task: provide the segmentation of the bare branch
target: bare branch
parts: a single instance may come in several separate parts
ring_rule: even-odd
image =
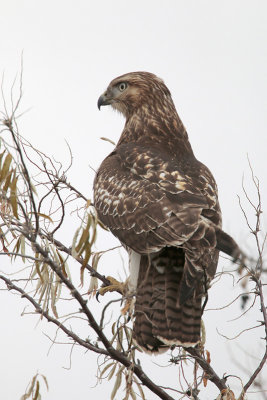
[[[195,348],[189,347],[191,348],[186,348],[186,350],[197,362],[200,365],[207,375],[208,379],[216,385],[220,391],[227,388],[224,378],[219,378],[219,377],[215,372],[211,366],[205,359],[201,354],[199,350]]]

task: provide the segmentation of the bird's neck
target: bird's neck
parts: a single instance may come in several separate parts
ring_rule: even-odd
[[[193,155],[193,151],[189,142],[187,132],[174,107],[169,109],[169,113],[165,110],[161,112],[160,109],[150,109],[147,105],[146,107],[140,108],[128,116],[123,131],[119,140],[118,145],[132,142],[156,146],[160,146],[164,149],[171,153],[179,153],[184,156]]]

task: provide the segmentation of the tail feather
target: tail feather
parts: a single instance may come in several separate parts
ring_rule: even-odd
[[[201,313],[201,296],[190,297],[184,304],[179,305],[179,289],[183,273],[184,255],[182,249],[168,247],[149,260],[147,256],[142,256],[138,280],[136,301],[135,308],[135,318],[133,330],[133,336],[138,345],[146,351],[153,352],[160,352],[166,350],[173,344],[187,346],[192,346],[198,343],[200,339]]]
[[[159,252],[141,256],[137,287],[135,310],[135,319],[133,329],[133,338],[141,348],[148,352],[161,352],[167,350],[171,345],[194,346],[200,341],[200,334],[202,310],[202,297],[205,291],[204,283],[198,273],[198,268],[192,264],[182,248],[172,247],[166,247]],[[216,228],[216,250],[206,253],[197,261],[202,265],[207,265],[207,279],[211,280],[215,272],[219,254],[218,250],[222,251],[232,257],[234,261],[241,260],[242,264],[245,258],[238,245],[230,236],[220,229]]]
[[[147,264],[147,260],[144,259],[148,257],[141,256],[141,262],[138,280],[138,290],[136,298],[135,309],[135,318],[133,330],[133,336],[138,345],[145,350],[153,352],[158,350],[163,344],[158,338],[153,335],[152,331],[153,329],[151,317],[151,299],[153,292],[152,280],[150,274],[150,270],[148,266],[143,264]]]
[[[219,250],[232,257],[234,261],[239,260],[237,259],[242,259],[245,257],[244,255],[235,241],[232,237],[222,230],[218,228],[216,230],[216,235],[217,243],[216,248]]]

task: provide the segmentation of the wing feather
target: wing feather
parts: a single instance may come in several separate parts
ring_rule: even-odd
[[[156,150],[135,144],[120,145],[102,164],[95,180],[95,204],[102,222],[127,246],[142,253],[159,250],[168,245],[181,245],[186,242],[192,237],[196,241],[202,236],[204,241],[206,229],[202,223],[200,230],[201,215],[202,211],[214,207],[217,197],[215,184],[213,195],[206,196],[206,188],[208,179],[196,180],[176,162]],[[200,166],[196,167],[198,175]],[[214,243],[211,239],[206,243]]]

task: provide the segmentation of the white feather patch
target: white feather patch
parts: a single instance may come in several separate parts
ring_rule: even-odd
[[[141,255],[132,250],[130,250],[128,251],[129,257],[129,272],[128,287],[130,292],[135,292],[137,287],[138,278],[140,266]]]
[[[161,336],[157,336],[157,338],[163,342],[165,344],[169,346],[174,345],[185,347],[193,347],[197,345],[200,341],[194,342],[182,342],[177,339],[175,339],[169,340]]]

